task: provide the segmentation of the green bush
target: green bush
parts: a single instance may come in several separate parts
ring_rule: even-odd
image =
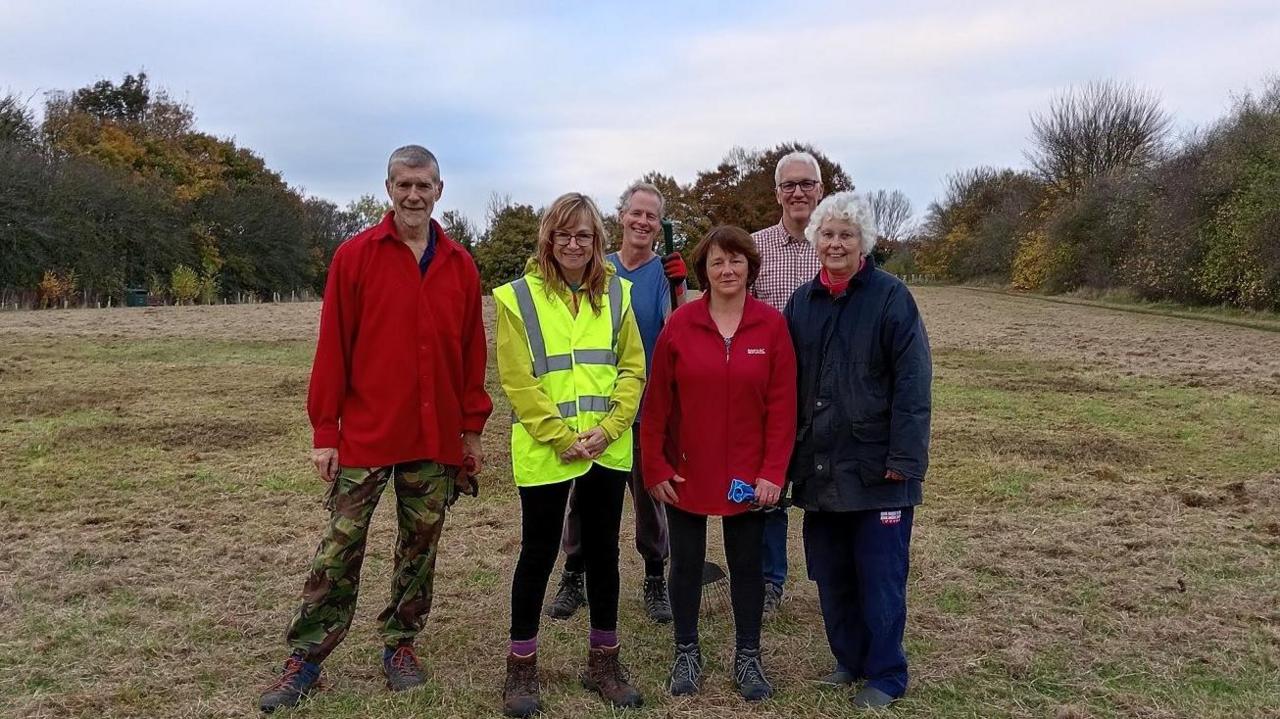
[[[186,266],[180,264],[172,271],[170,281],[170,289],[174,298],[178,304],[191,304],[200,293],[200,278],[196,271]]]

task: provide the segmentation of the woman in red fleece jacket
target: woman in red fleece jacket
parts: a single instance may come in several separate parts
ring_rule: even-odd
[[[656,343],[640,428],[645,485],[654,497],[668,505],[670,553],[670,588],[676,648],[669,686],[673,695],[696,693],[701,683],[703,661],[698,642],[698,622],[708,515],[721,516],[737,642],[734,665],[735,686],[745,699],[760,701],[773,693],[761,667],[759,643],[764,594],[761,558],[764,517],[749,503],[730,500],[732,481],[738,479],[754,488],[756,506],[771,506],[779,500],[794,441],[796,424],[796,360],[786,323],[780,312],[749,296],[747,289],[759,271],[760,256],[750,235],[738,227],[724,226],[713,229],[693,252],[694,270],[705,292],[701,300],[684,305],[672,315]]]

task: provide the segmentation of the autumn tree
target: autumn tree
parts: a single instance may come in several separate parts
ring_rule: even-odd
[[[715,169],[699,173],[690,190],[690,198],[711,225],[732,224],[753,231],[776,224],[782,214],[775,195],[775,171],[778,161],[787,154],[798,151],[809,152],[818,161],[825,194],[854,189],[854,184],[842,167],[811,145],[792,141],[764,151],[734,148]]]

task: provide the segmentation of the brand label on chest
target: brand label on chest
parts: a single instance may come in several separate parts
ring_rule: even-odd
[[[747,348],[746,353],[748,355],[766,355],[766,348]]]

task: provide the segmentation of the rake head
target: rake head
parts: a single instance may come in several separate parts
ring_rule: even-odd
[[[712,613],[718,610],[722,610],[730,605],[730,598],[728,577],[723,569],[714,562],[704,561],[702,576],[702,596],[701,609],[703,613]]]

